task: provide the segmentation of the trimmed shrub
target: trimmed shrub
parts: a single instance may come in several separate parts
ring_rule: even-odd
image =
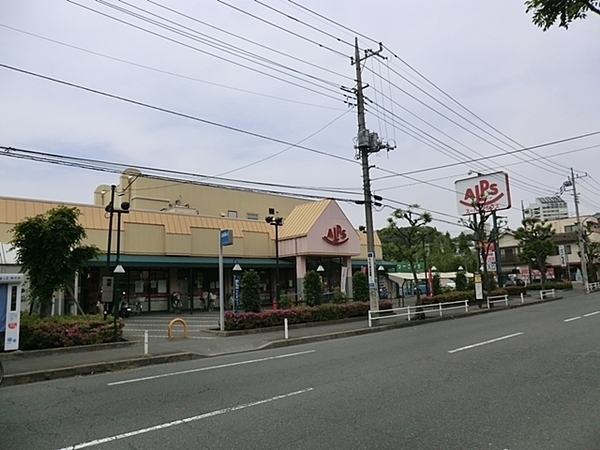
[[[523,295],[527,294],[527,287],[523,286],[505,286],[505,288],[504,288],[510,296],[518,296],[522,293]]]
[[[343,293],[339,287],[336,287],[333,292],[332,304],[333,303],[337,304],[346,303],[348,300],[347,296],[344,292]]]
[[[573,289],[573,285],[571,282],[559,281],[547,281],[545,288],[546,289],[568,290]],[[537,282],[527,285],[527,289],[532,290],[541,290],[541,283]]]
[[[242,280],[241,307],[244,311],[259,312],[261,309],[260,284],[260,278],[257,272],[251,269],[244,273]]]
[[[356,302],[362,302],[369,301],[369,292],[367,275],[361,271],[358,271],[353,274],[352,278],[353,288],[353,300]]]
[[[290,325],[296,324],[327,321],[358,317],[367,317],[370,306],[368,302],[351,302],[340,304],[328,304],[310,307],[301,307],[288,309],[268,310],[257,313],[249,312],[235,314],[229,311],[225,313],[225,330],[229,331],[236,330],[243,330],[268,327],[279,326],[283,325],[285,317]],[[381,309],[392,309],[392,302],[387,300],[382,300],[379,304]]]
[[[279,304],[278,302],[278,308],[283,309],[287,309],[291,308],[292,304],[292,298],[290,294],[286,293],[285,293],[280,296]]]
[[[108,320],[104,320],[103,315],[81,316],[56,316],[41,318],[35,315],[30,316],[22,312],[20,328],[20,350],[26,350],[45,349],[105,343],[114,341],[114,323],[110,315]],[[124,321],[120,318],[117,322],[117,329],[118,337],[121,338]]]
[[[311,270],[306,273],[303,281],[304,295],[305,300],[307,306],[315,306],[320,305],[323,301],[323,287],[322,283],[321,278],[317,272]]]

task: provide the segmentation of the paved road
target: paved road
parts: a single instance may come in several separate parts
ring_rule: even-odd
[[[0,449],[60,449],[79,444],[102,449],[209,449],[427,449],[590,450],[600,448],[600,303],[596,295],[456,320],[307,345],[207,359],[94,376],[3,388],[0,392]]]

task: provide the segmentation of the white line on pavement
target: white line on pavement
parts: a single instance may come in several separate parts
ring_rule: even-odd
[[[167,373],[159,375],[145,377],[132,379],[109,383],[106,385],[112,386],[155,379],[172,376],[173,376],[218,369],[231,367],[248,364],[268,361],[314,353],[315,350],[306,351],[293,353],[276,356],[238,362],[200,368],[187,370],[184,371]]]
[[[501,337],[486,341],[474,344],[456,349],[448,351],[448,353],[454,353],[465,350],[473,348],[491,343],[499,341],[518,336],[523,334],[523,332],[519,332],[513,334]]]
[[[588,317],[598,314],[600,314],[600,311],[596,311],[591,313],[585,314],[584,313],[583,317]]]
[[[570,319],[565,319],[564,322],[569,322],[583,318],[580,316],[576,316],[578,317],[568,318]]]
[[[127,438],[184,424],[236,411],[287,398],[312,391],[313,387],[265,399],[214,411],[153,426],[95,440],[61,448],[60,450],[75,450],[94,446]]]

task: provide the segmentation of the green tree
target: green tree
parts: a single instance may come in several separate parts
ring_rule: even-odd
[[[353,301],[362,302],[369,301],[369,291],[368,284],[367,275],[361,271],[358,271],[353,274],[352,278],[353,296]]]
[[[424,245],[427,235],[431,229],[425,225],[431,222],[432,218],[430,213],[426,212],[419,214],[413,210],[419,207],[416,203],[405,210],[399,209],[395,210],[388,219],[388,226],[385,231],[389,244],[386,250],[393,256],[392,260],[401,261],[407,261],[411,269],[415,286],[419,286],[416,264],[424,255]],[[402,219],[408,223],[409,227],[399,227],[397,221]],[[420,289],[417,288],[416,293],[417,297],[416,302],[417,306],[421,303],[420,296]]]
[[[438,295],[442,293],[441,279],[439,273],[435,273],[433,276],[432,281],[433,295]]]
[[[251,269],[244,273],[241,284],[242,288],[241,295],[241,307],[244,311],[251,312],[260,312],[261,308],[260,285],[260,277],[257,272]]]
[[[22,272],[26,273],[29,281],[30,298],[39,303],[40,309],[40,316],[45,317],[51,313],[52,297],[54,292],[73,285],[76,272],[80,271],[88,265],[89,261],[99,255],[100,251],[96,246],[80,244],[87,237],[85,229],[78,222],[78,216],[82,213],[76,208],[71,208],[64,206],[60,206],[38,215],[27,218],[15,225],[10,231],[13,235],[13,239],[10,243],[12,248],[16,250],[17,261],[21,266]]]
[[[552,228],[552,224],[547,224],[543,221],[537,218],[531,217],[522,220],[522,226],[517,229],[514,233],[514,237],[518,240],[521,248],[521,256],[539,270],[541,274],[541,283],[542,289],[545,289],[546,277],[546,265],[547,257],[553,252],[555,245],[553,238],[555,232]]]
[[[467,289],[467,279],[464,271],[457,271],[455,279],[456,291],[466,291]]]
[[[306,273],[303,281],[304,295],[307,306],[316,306],[321,304],[323,300],[323,286],[320,275],[315,271],[311,270]]]
[[[600,0],[527,0],[525,3],[527,13],[533,10],[533,15],[532,20],[535,25],[546,31],[559,20],[559,27],[568,28],[572,21],[586,18],[588,12],[592,12],[596,14],[600,15]]]

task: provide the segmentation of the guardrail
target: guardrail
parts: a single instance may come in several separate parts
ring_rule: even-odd
[[[541,290],[539,291],[540,295],[540,299],[545,300],[543,299],[551,298],[555,298],[555,289],[550,289],[546,290]]]
[[[489,309],[492,304],[504,302],[506,306],[507,304],[508,306],[508,295],[500,295],[496,296],[488,296],[487,299],[487,308]]]
[[[600,289],[600,282],[591,282],[593,283],[588,283],[587,286],[586,291],[587,289],[587,293]]]
[[[464,309],[468,313],[468,300],[462,300],[464,301],[447,302],[435,304],[430,304],[387,309],[374,311],[375,310],[369,310],[368,315],[368,319],[369,327],[371,327],[373,320],[389,319],[399,317],[406,317],[409,322],[411,319],[411,314],[414,315],[425,313],[426,311],[437,310],[439,311],[439,317],[443,316],[443,311],[446,311],[456,309]]]

